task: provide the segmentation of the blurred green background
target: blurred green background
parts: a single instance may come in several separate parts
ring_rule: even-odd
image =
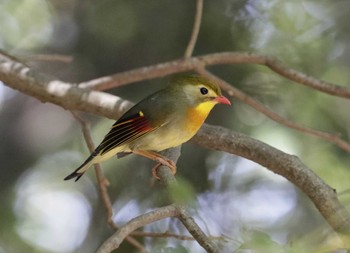
[[[0,83],[0,160],[1,166],[0,189],[0,253],[35,252],[93,252],[112,232],[106,224],[105,214],[96,187],[96,180],[92,169],[77,183],[62,181],[64,177],[79,165],[88,155],[79,124],[68,111],[51,104],[45,104],[8,88]],[[0,48],[8,53],[28,59],[36,54],[61,54],[73,57],[72,63],[29,61],[29,66],[69,82],[77,83],[106,75],[182,57],[191,33],[195,9],[195,1],[183,0],[144,1],[130,0],[0,0]],[[223,252],[250,252],[243,249],[253,249],[257,252],[316,252],[326,248],[331,230],[306,196],[283,178],[254,163],[236,156],[204,149],[189,143],[182,147],[177,176],[191,205],[191,213],[207,234],[225,238],[217,241]],[[203,19],[194,55],[226,51],[248,51],[275,56],[290,66],[321,79],[344,85],[350,84],[350,46],[350,1],[342,0],[325,1],[277,0],[205,0]],[[248,65],[210,66],[212,71],[281,115],[303,125],[322,130],[341,134],[345,140],[349,140],[350,126],[349,101],[323,94],[286,80],[262,66]],[[337,191],[344,205],[349,206],[349,154],[329,143],[283,127],[238,101],[233,101],[233,107],[217,106],[208,121],[249,135],[291,154],[295,154]],[[111,184],[109,190],[113,203],[114,219],[117,224],[122,224],[138,215],[168,203],[163,187],[152,181],[150,169],[153,163],[137,156],[129,156],[122,159],[112,159],[102,165]],[[138,238],[149,252],[203,252],[196,242],[171,239]],[[166,80],[155,79],[107,91],[135,102],[166,84]],[[92,135],[97,145],[113,122],[95,115],[82,114],[91,123]],[[166,232],[188,234],[178,221],[167,219],[145,227],[143,231]],[[125,242],[117,252],[138,252],[134,247]]]

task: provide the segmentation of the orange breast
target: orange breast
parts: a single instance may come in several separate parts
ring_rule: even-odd
[[[208,101],[203,103],[202,103],[195,107],[192,107],[187,110],[187,119],[185,125],[185,129],[189,132],[195,134],[199,129],[204,122],[205,120],[216,103],[215,101]]]

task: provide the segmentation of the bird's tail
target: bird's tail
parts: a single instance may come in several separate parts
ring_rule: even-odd
[[[97,157],[93,154],[91,154],[82,165],[78,167],[75,171],[64,178],[64,180],[69,180],[75,178],[76,178],[75,181],[78,181],[83,174],[84,174],[87,169],[95,163],[94,160],[95,157]]]

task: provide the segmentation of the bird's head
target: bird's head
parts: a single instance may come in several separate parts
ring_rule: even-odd
[[[178,77],[174,79],[172,87],[178,92],[182,94],[182,99],[186,100],[187,104],[192,107],[196,107],[202,105],[207,105],[211,109],[214,105],[219,103],[226,104],[230,105],[231,103],[227,98],[223,96],[219,87],[216,83],[206,78],[196,75],[188,75],[184,76]]]

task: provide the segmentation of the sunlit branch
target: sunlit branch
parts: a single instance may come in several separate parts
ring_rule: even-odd
[[[66,82],[61,81],[37,71],[35,71],[15,58],[6,54],[1,53],[0,49],[0,80],[6,85],[27,95],[34,97],[43,102],[50,102],[68,110],[75,110],[88,111],[95,114],[105,116],[111,118],[117,118],[127,109],[133,104],[116,96],[108,94],[84,89]]]
[[[184,57],[187,58],[191,57],[197,40],[200,28],[202,18],[203,6],[203,0],[196,0],[196,10],[195,19],[192,31],[191,37],[186,49]]]
[[[109,183],[107,179],[105,178],[102,170],[100,164],[94,164],[100,196],[101,197],[106,214],[107,222],[112,229],[116,230],[118,229],[117,225],[113,222],[113,214],[112,203],[109,196],[107,189]],[[74,117],[81,125],[84,138],[90,152],[92,153],[95,149],[95,147],[91,135],[88,124],[85,120],[80,117],[78,113],[71,111]],[[127,236],[126,239],[128,242],[142,252],[145,252],[145,248],[135,239],[131,236]]]

